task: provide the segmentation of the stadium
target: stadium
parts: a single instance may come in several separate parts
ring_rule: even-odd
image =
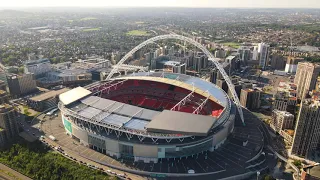
[[[104,154],[117,158],[124,158],[147,163],[156,163],[162,159],[173,159],[193,156],[205,152],[212,152],[218,149],[226,140],[229,134],[233,132],[236,113],[236,107],[225,92],[215,85],[199,78],[181,74],[158,72],[140,72],[131,75],[113,78],[92,84],[84,88],[80,87],[71,90],[60,95],[59,109],[61,110],[63,124],[66,132],[80,143]]]

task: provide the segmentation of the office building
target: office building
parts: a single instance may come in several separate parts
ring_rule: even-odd
[[[4,129],[0,128],[0,147],[3,147],[6,143],[6,134],[4,133],[6,133]]]
[[[14,97],[18,97],[18,96],[33,92],[37,91],[37,88],[35,79],[33,74],[27,73],[28,74],[18,75],[12,74],[8,75],[7,82],[8,80],[8,85],[10,92],[10,94]]]
[[[111,57],[111,62],[114,66],[117,62],[115,60],[115,56],[112,52]]]
[[[259,57],[258,46],[254,46],[252,53],[252,60],[255,61],[259,60]]]
[[[228,86],[225,80],[223,79],[217,79],[216,84],[216,85],[222,89],[226,92],[228,92]]]
[[[55,90],[51,90],[47,92],[45,92],[39,95],[37,95],[27,99],[27,103],[29,107],[40,112],[41,112],[47,109],[57,106],[58,102],[58,96],[63,93],[69,90],[68,88],[61,88],[63,89]]]
[[[216,49],[215,53],[214,54],[215,57],[218,58],[225,58],[226,54],[226,53],[224,49]]]
[[[172,71],[173,73],[186,74],[186,64],[177,64],[173,66],[172,67]]]
[[[195,56],[194,59],[193,63],[193,67],[195,71],[200,72],[201,70],[202,69],[207,67],[208,62],[208,58],[206,56],[202,55],[197,55],[199,56]]]
[[[254,89],[250,89],[248,88],[246,89],[242,89],[241,91],[240,98],[240,102],[242,106],[248,108],[250,110],[252,110],[260,108],[260,91]]]
[[[281,130],[290,129],[292,129],[294,125],[294,115],[290,113],[285,111],[273,110],[272,113],[272,117],[271,128],[275,130],[276,132],[280,133]]]
[[[242,64],[246,66],[247,65],[249,60],[250,60],[251,56],[251,51],[248,47],[242,46],[237,50],[237,53],[239,53],[239,58]]]
[[[271,68],[275,70],[281,70],[285,69],[286,63],[285,59],[282,55],[274,54],[273,54],[270,61],[271,65]]]
[[[217,84],[217,80],[222,79],[223,79],[223,77],[219,70],[216,68],[214,68],[209,71],[211,71],[210,74],[210,82],[216,84]]]
[[[320,133],[320,113],[319,102],[317,101],[305,100],[301,105],[297,120],[296,126],[295,127],[295,131],[291,153],[298,156],[308,158],[316,149],[319,141]]]
[[[51,71],[52,69],[50,61],[47,59],[40,59],[38,60],[29,60],[25,62],[24,67],[24,72],[27,73],[32,73],[36,77],[44,76],[45,74],[46,73]]]
[[[291,113],[294,114],[297,102],[297,98],[295,97],[286,97],[288,98],[282,97],[284,98],[275,99],[272,106],[273,110],[286,111]]]
[[[7,104],[3,104],[1,105],[0,106],[0,129],[3,129],[5,133],[6,140],[10,141],[10,140],[15,138],[18,134],[19,133],[18,128],[18,126],[16,120],[17,119],[15,110],[14,109],[11,105]]]
[[[299,98],[303,98],[307,95],[309,91],[316,89],[317,80],[320,75],[320,64],[318,64],[307,62],[299,62],[298,65],[296,75],[294,81],[294,82],[297,86],[297,94]]]
[[[298,63],[304,61],[304,59],[302,58],[298,58],[290,56],[288,56],[285,67],[285,72],[288,73],[296,73],[297,69]]]
[[[265,69],[268,64],[269,56],[269,50],[270,46],[267,44],[263,43],[259,43],[258,46],[259,62],[259,66],[263,69]]]

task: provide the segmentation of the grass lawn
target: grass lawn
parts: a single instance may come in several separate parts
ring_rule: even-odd
[[[85,21],[98,19],[94,17],[86,17],[81,19],[79,20],[81,21]]]
[[[222,43],[224,46],[228,46],[236,49],[240,47],[240,44],[235,42],[226,42]]]
[[[95,31],[99,31],[101,29],[99,28],[91,28],[87,29],[83,29],[82,31],[86,32]]]
[[[149,36],[150,35],[147,31],[141,30],[134,30],[127,32],[126,35],[133,36]]]

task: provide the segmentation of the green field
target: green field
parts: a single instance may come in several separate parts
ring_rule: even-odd
[[[236,49],[240,47],[240,44],[235,42],[226,42],[222,43],[224,46],[228,46]]]
[[[101,29],[99,28],[90,28],[86,29],[81,30],[85,32],[95,31],[99,31]]]
[[[80,21],[85,21],[98,19],[94,17],[87,17],[85,18],[80,19]]]
[[[144,24],[146,22],[140,21],[136,21],[135,24]]]
[[[127,32],[126,35],[133,36],[149,36],[150,35],[147,31],[141,30],[134,30]]]

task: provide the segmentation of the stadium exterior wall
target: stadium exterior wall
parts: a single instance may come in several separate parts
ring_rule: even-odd
[[[142,161],[146,163],[152,162],[157,163],[159,159],[164,158],[179,158],[191,156],[206,151],[213,151],[217,149],[220,145],[224,143],[230,133],[233,131],[235,118],[235,111],[231,111],[228,120],[224,123],[222,128],[213,134],[211,134],[203,139],[191,143],[173,144],[168,143],[168,145],[161,144],[149,144],[151,145],[141,144],[136,142],[124,141],[113,139],[100,135],[94,134],[79,127],[71,121],[67,119],[65,115],[61,111],[62,115],[62,119],[66,132],[69,136],[78,140],[82,144],[89,147],[99,151],[107,155],[117,158],[132,158],[136,161]]]

